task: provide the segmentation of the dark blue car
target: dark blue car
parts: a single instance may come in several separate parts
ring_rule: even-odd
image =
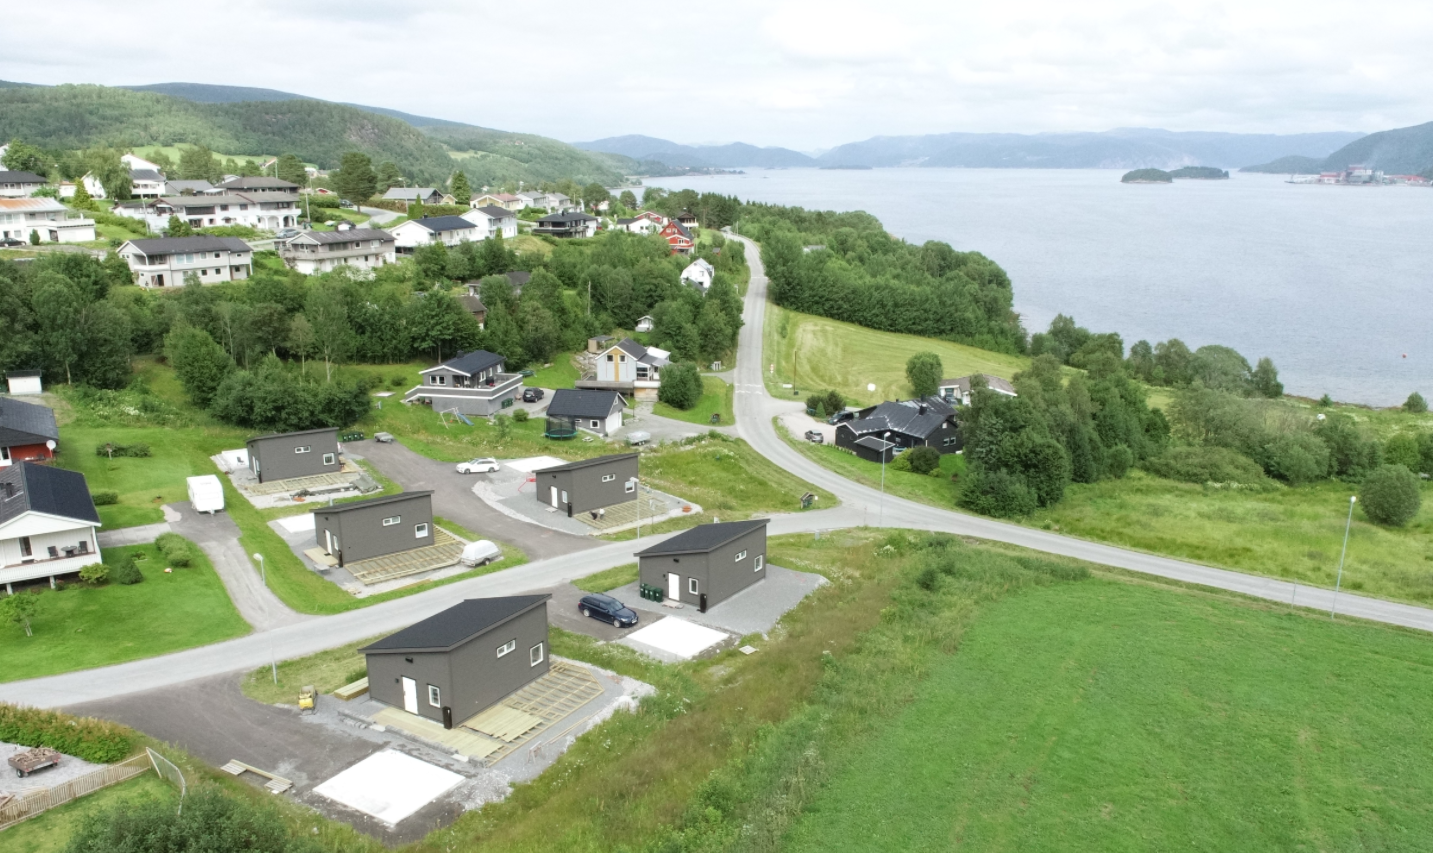
[[[608,622],[619,628],[628,628],[637,624],[638,618],[636,612],[627,607],[621,602],[613,597],[601,594],[593,594],[583,597],[579,603],[579,609],[584,616]]]

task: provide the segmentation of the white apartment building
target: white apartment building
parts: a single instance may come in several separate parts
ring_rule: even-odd
[[[486,240],[498,233],[505,239],[515,238],[518,232],[517,217],[513,212],[500,207],[490,205],[469,209],[460,216],[478,226],[479,236],[475,239]]]
[[[94,221],[50,198],[0,198],[0,237],[30,242],[32,233],[37,234],[40,242],[59,243],[71,243],[92,241],[97,239]]]
[[[461,216],[436,216],[406,221],[388,230],[395,240],[396,250],[399,254],[411,254],[417,247],[440,243],[452,248],[465,241],[477,241],[485,238],[479,236],[479,225]]]
[[[181,196],[167,196],[144,208],[116,207],[114,213],[145,219],[154,231],[167,230],[169,217],[173,215],[195,228],[238,225],[267,230],[295,227],[300,214],[297,195],[275,192],[267,192],[260,194],[229,194]]]
[[[280,250],[280,256],[290,268],[309,275],[332,270],[344,265],[362,269],[370,269],[396,262],[395,240],[392,234],[380,229],[367,229],[351,228],[346,230],[326,231],[306,231],[288,241]]]
[[[200,283],[207,284],[248,278],[252,271],[252,248],[242,239],[200,236],[130,240],[119,248],[118,255],[125,259],[140,286],[149,287],[183,287],[191,273]]]

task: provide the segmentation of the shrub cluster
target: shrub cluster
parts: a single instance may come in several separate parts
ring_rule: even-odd
[[[1152,474],[1169,479],[1200,484],[1207,483],[1237,483],[1243,485],[1265,484],[1267,480],[1260,466],[1251,459],[1233,450],[1224,447],[1183,445],[1172,447],[1163,453],[1144,462],[1143,467]]]
[[[1361,485],[1359,496],[1365,514],[1377,524],[1400,527],[1406,525],[1419,511],[1421,504],[1420,483],[1419,478],[1403,465],[1383,465],[1367,477]]]
[[[96,586],[101,585],[107,581],[109,573],[109,568],[101,563],[96,563],[80,568],[79,575],[81,581]]]
[[[96,445],[96,455],[104,457],[117,457],[146,458],[152,455],[150,446],[145,443],[136,443],[128,444],[109,442]]]
[[[187,567],[191,565],[194,553],[192,544],[186,539],[176,533],[165,533],[156,538],[155,544],[164,556],[168,564],[175,567]]]
[[[114,763],[127,757],[135,747],[133,737],[126,728],[108,721],[86,717],[78,717],[60,712],[0,703],[0,741],[31,747],[48,747],[83,760],[98,763]]]
[[[143,581],[143,577],[131,554],[126,554],[117,562],[108,568],[108,580],[124,585],[133,585]]]
[[[700,374],[695,364],[678,363],[670,365],[662,370],[658,396],[659,401],[681,410],[690,410],[698,404],[702,395],[703,387]]]
[[[111,490],[99,490],[91,493],[92,502],[97,506],[113,505],[118,503],[119,497],[118,492]]]

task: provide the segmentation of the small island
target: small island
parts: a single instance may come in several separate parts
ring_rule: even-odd
[[[1173,179],[1170,173],[1162,170],[1149,168],[1128,171],[1120,180],[1124,183],[1172,183]]]
[[[1226,180],[1230,178],[1229,172],[1214,167],[1200,166],[1186,166],[1168,173],[1170,177],[1174,179],[1221,180]]]

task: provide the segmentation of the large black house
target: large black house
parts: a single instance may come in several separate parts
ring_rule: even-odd
[[[936,397],[928,397],[916,400],[888,401],[860,410],[853,419],[839,424],[835,432],[835,445],[872,461],[882,461],[882,455],[919,446],[933,447],[943,454],[958,451],[962,446],[955,417],[955,410],[950,404]],[[884,447],[882,443],[889,443],[892,447]]]

